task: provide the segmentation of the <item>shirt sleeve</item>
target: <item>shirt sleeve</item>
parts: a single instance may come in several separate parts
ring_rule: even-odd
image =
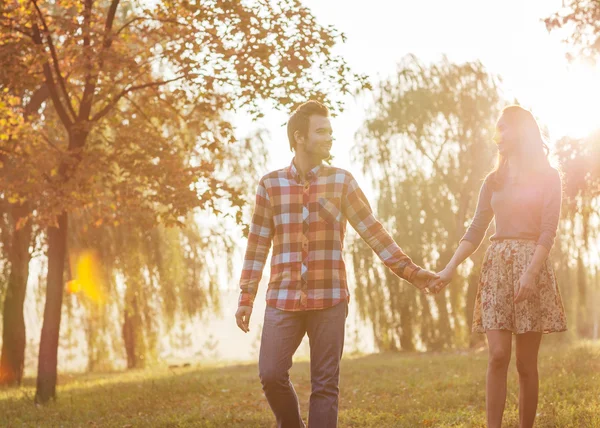
[[[352,226],[383,262],[393,273],[402,278],[411,282],[421,268],[413,263],[411,259],[406,255],[380,223],[374,216],[371,208],[365,195],[352,175],[348,174],[349,178],[342,202],[342,209],[346,217]]]
[[[270,248],[274,229],[271,204],[263,179],[262,178],[257,188],[255,206],[252,218],[244,260],[240,282],[240,288],[241,290],[238,303],[239,306],[248,306],[252,307]]]
[[[472,221],[461,241],[465,240],[470,242],[477,248],[479,247],[485,236],[494,215],[491,203],[491,199],[493,191],[489,176],[484,182],[480,190],[476,211]]]
[[[544,194],[542,212],[541,218],[540,235],[536,244],[546,247],[550,251],[554,243],[557,231],[560,215],[562,199],[562,185],[560,175],[554,169],[553,174],[549,175],[544,187]]]

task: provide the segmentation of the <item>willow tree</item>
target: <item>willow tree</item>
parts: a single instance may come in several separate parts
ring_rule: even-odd
[[[400,62],[397,74],[379,85],[367,119],[358,134],[354,157],[370,180],[376,193],[378,218],[388,227],[397,243],[419,264],[435,269],[443,268],[451,256],[475,209],[479,189],[483,179],[493,166],[496,152],[492,140],[493,127],[499,111],[498,80],[489,74],[479,62],[454,64],[445,59],[430,65],[423,64],[412,55]],[[433,349],[468,343],[477,272],[467,269],[462,271],[463,276],[444,292],[433,298],[425,296],[380,268],[364,245],[359,241],[353,245],[354,271],[357,283],[356,295],[361,314],[372,321],[378,347],[386,349],[414,349],[418,345]],[[472,258],[480,259],[483,248]]]
[[[234,248],[226,234],[219,235],[213,230],[202,230],[191,216],[186,222],[186,228],[167,228],[160,226],[147,231],[130,225],[93,227],[84,232],[73,228],[70,243],[72,253],[73,287],[67,287],[73,293],[67,301],[73,304],[75,300],[83,311],[79,311],[79,317],[69,319],[84,326],[89,371],[98,365],[105,367],[113,355],[124,355],[129,369],[145,367],[147,360],[155,360],[159,332],[170,331],[176,318],[192,318],[218,306],[218,271],[214,252]],[[92,261],[99,277],[94,280],[92,294],[78,285],[77,268],[73,265],[81,263],[81,258],[89,257],[90,250],[95,257]],[[81,223],[75,218],[73,226]],[[228,255],[222,252],[221,257]]]
[[[258,0],[246,2],[156,2],[150,5],[136,3],[123,6],[119,0],[40,2],[33,0],[20,0],[0,9],[0,37],[15,38],[32,52],[29,71],[48,87],[51,102],[62,126],[62,140],[52,142],[59,150],[42,213],[48,220],[48,255],[47,296],[40,345],[36,401],[42,404],[55,396],[57,353],[63,292],[63,276],[67,247],[68,214],[84,207],[96,207],[101,216],[112,217],[105,198],[97,198],[105,175],[122,182],[113,204],[118,208],[141,204],[141,211],[153,212],[153,223],[177,224],[193,207],[214,208],[216,201],[225,198],[235,206],[243,205],[239,190],[213,177],[213,159],[195,164],[190,156],[182,156],[186,148],[197,151],[197,144],[187,146],[171,145],[171,141],[189,136],[168,134],[152,119],[163,115],[146,114],[146,109],[161,106],[164,116],[175,116],[194,125],[203,150],[218,158],[224,145],[234,140],[233,130],[223,112],[245,109],[256,117],[263,99],[278,107],[291,108],[308,97],[324,99],[326,91],[348,93],[365,80],[350,72],[345,62],[332,54],[332,47],[342,38],[335,30],[321,26],[299,0]],[[124,167],[118,155],[125,152],[111,137],[100,143],[113,123],[128,126],[131,110],[121,113],[121,106],[135,103],[140,110],[136,115],[147,116],[156,129],[149,140],[155,155],[150,164],[138,164],[139,170],[151,181],[136,180],[138,199],[127,193]],[[131,139],[140,138],[135,129],[129,128]],[[185,168],[180,168],[182,161],[189,161]],[[162,182],[169,177],[169,187]]]
[[[600,56],[600,2],[597,0],[565,0],[562,8],[544,20],[548,31],[558,32],[564,35],[564,41],[569,44],[575,49],[575,53],[568,53],[569,59],[578,56],[595,62]]]
[[[584,138],[575,138],[565,137],[556,142],[556,153],[563,175],[564,197],[557,249],[560,253],[560,262],[556,267],[560,283],[575,285],[562,288],[569,318],[574,326],[573,330],[581,337],[595,337],[600,318],[596,312],[597,303],[594,297],[599,268],[595,259],[598,250],[600,211],[600,132],[597,131]]]
[[[231,258],[234,247],[231,230],[225,227],[224,220],[198,212],[185,218],[183,227],[175,228],[155,227],[148,229],[142,226],[144,222],[138,213],[130,213],[137,220],[92,218],[88,209],[72,216],[69,246],[73,255],[93,250],[97,255],[97,263],[104,279],[98,282],[104,296],[103,302],[96,302],[79,289],[69,301],[76,299],[84,309],[82,316],[85,327],[88,356],[88,370],[92,370],[105,359],[109,358],[109,349],[124,349],[128,369],[144,367],[147,361],[156,358],[158,333],[172,330],[175,320],[189,320],[219,310],[219,278],[225,278],[232,269]],[[263,132],[260,131],[225,147],[222,159],[216,162],[215,176],[220,177],[232,177],[232,183],[250,198],[255,186],[255,171],[265,168],[267,157]],[[115,331],[121,332],[117,340],[122,341],[122,346],[115,346]],[[121,314],[119,324],[110,314]],[[210,219],[210,226],[204,224]]]
[[[556,250],[561,252],[563,262],[556,267],[562,283],[569,284],[576,283],[577,287],[563,287],[569,318],[576,326],[573,330],[586,337],[598,337],[600,318],[595,312],[597,304],[588,294],[598,283],[598,265],[594,268],[591,255],[597,252],[597,248],[590,247],[590,241],[598,239],[599,196],[600,192],[599,171],[600,159],[599,136],[598,131],[583,139],[563,138],[557,144],[558,156],[564,172],[565,190],[565,199],[559,237],[560,246]],[[582,59],[596,64],[600,56],[600,0],[569,0],[562,3],[562,8],[544,20],[548,31],[562,35],[564,42],[572,47],[567,55],[570,60]]]

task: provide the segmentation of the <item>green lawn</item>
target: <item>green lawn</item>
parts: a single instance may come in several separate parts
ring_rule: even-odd
[[[160,426],[241,427],[273,427],[273,418],[262,394],[255,364],[220,367],[194,367],[175,369],[162,369],[121,373],[61,376],[57,402],[38,409],[33,405],[34,381],[29,379],[21,389],[0,389],[0,426],[74,426],[139,427]],[[340,415],[340,427],[443,427],[456,426],[475,427],[484,426],[484,380],[486,361],[486,352],[433,354],[383,354],[343,359],[342,371]],[[600,345],[580,344],[563,348],[547,343],[542,350],[540,369],[541,385],[538,427],[600,427]],[[293,365],[292,378],[300,396],[302,409],[306,415],[310,386],[308,362],[302,361]],[[513,360],[510,371],[505,427],[517,427],[517,376]]]

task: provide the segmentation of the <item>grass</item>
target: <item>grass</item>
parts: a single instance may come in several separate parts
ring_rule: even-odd
[[[29,380],[20,389],[0,389],[0,427],[36,426],[63,427],[79,426],[94,427],[273,427],[274,420],[260,387],[255,364],[217,367],[195,367],[102,374],[64,375],[60,378],[57,401],[40,408],[33,405],[34,380]],[[486,352],[431,354],[403,353],[374,355],[344,359],[342,366],[341,394],[339,427],[485,427],[484,396]],[[587,343],[558,348],[550,344],[543,346],[540,361],[540,400],[536,427],[600,427],[600,346]],[[515,367],[512,360],[509,377],[509,389],[504,421],[506,427],[518,427],[518,385]],[[301,407],[306,415],[310,386],[309,363],[301,360],[292,368],[292,379],[301,400]]]

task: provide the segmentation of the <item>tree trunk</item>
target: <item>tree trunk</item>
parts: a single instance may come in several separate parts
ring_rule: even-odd
[[[128,290],[126,293],[126,298],[124,314],[124,319],[122,332],[127,359],[127,369],[144,368],[145,345],[143,336],[141,315],[139,309],[138,298],[135,292]]]
[[[29,273],[29,264],[31,257],[29,250],[32,232],[32,223],[30,219],[23,224],[19,224],[31,214],[29,202],[21,205],[12,205],[11,209],[13,229],[9,258],[10,268],[7,290],[4,302],[2,348],[0,360],[0,385],[20,385],[23,377],[26,337],[23,309],[25,296]]]
[[[591,329],[589,313],[589,306],[588,293],[587,289],[588,285],[587,275],[588,273],[581,254],[581,248],[578,252],[577,263],[577,286],[578,294],[577,298],[579,303],[579,309],[577,312],[577,331],[579,336],[585,338],[591,338]]]
[[[465,312],[466,311],[467,328],[469,336],[469,348],[477,348],[482,342],[481,338],[482,336],[476,333],[472,333],[472,328],[474,313],[474,307],[478,288],[481,269],[480,261],[478,260],[475,265],[467,279],[468,288],[467,291]]]
[[[93,372],[96,368],[98,361],[98,348],[97,344],[98,340],[98,319],[99,315],[98,311],[93,308],[87,307],[86,311],[88,314],[85,323],[85,333],[87,345],[88,360],[87,369],[88,372]]]
[[[401,349],[407,351],[415,351],[413,320],[414,312],[412,306],[415,299],[415,293],[405,289],[402,292],[402,299],[400,310],[400,320],[401,326],[400,341]],[[403,288],[407,286],[402,283]]]
[[[427,350],[435,349],[436,332],[430,304],[425,294],[420,292],[416,297],[420,301],[421,309],[422,307],[420,318],[420,334],[422,342],[425,344]]]
[[[133,320],[126,308],[124,312],[124,320],[122,330],[122,334],[126,353],[127,361],[127,368],[131,369],[135,367],[135,342],[134,333]]]
[[[435,300],[439,316],[437,323],[437,335],[436,348],[433,350],[440,350],[452,346],[453,340],[453,334],[450,323],[450,316],[448,310],[448,300],[445,293],[440,293],[435,296],[434,300]]]
[[[68,218],[67,213],[63,212],[58,217],[58,227],[48,227],[48,234],[49,241],[48,248],[48,272],[45,309],[39,350],[37,386],[35,399],[36,403],[43,404],[56,397],[57,363],[57,358],[64,284],[63,280],[66,252]]]
[[[451,328],[450,319],[450,315],[448,311],[448,300],[445,292],[437,294],[434,298],[438,313],[438,319],[436,325],[436,339],[433,350],[440,350],[446,347],[452,346],[454,336]],[[451,258],[452,254],[449,246],[448,249],[441,254],[438,263],[437,269],[440,270],[444,268]]]

